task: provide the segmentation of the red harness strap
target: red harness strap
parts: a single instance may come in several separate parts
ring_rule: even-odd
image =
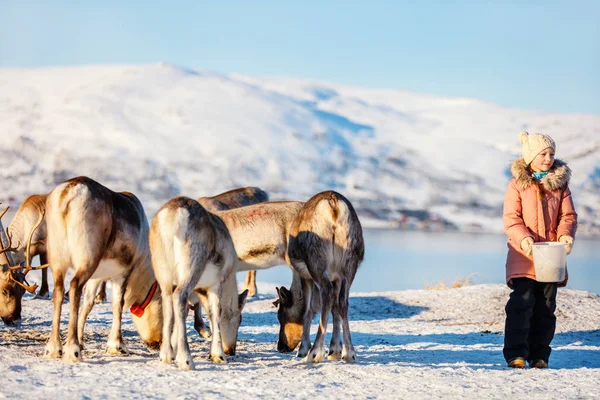
[[[141,305],[137,303],[134,303],[130,308],[130,312],[136,316],[138,317],[142,317],[146,308],[150,302],[156,291],[158,285],[156,280],[152,285],[145,299]]]

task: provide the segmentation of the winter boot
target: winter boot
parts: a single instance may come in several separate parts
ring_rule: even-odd
[[[548,363],[545,361],[541,359],[539,359],[530,362],[530,367],[532,368],[536,368],[543,369],[548,368]]]
[[[508,367],[513,368],[525,368],[526,366],[526,361],[524,358],[520,357],[516,357],[508,361]]]

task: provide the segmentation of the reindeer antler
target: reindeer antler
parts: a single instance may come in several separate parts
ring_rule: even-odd
[[[26,248],[26,266],[24,274],[25,274],[31,270],[37,270],[49,267],[49,264],[41,265],[33,268],[30,264],[30,252],[31,242],[35,231],[39,226],[42,222],[44,217],[45,212],[38,207],[39,215],[38,219],[36,223],[30,232]]]
[[[8,251],[11,251],[14,252],[18,250],[14,247],[12,247],[12,236],[9,232],[7,227],[6,234],[8,242],[8,243],[7,247],[0,248],[0,254],[4,253]],[[1,242],[0,245],[1,247]]]
[[[12,281],[23,288],[27,291],[32,294],[35,294],[38,286],[36,282],[32,285],[26,285],[26,284],[15,279],[12,273],[11,273],[9,274],[8,275],[10,280]],[[22,267],[17,268],[13,267],[8,268],[12,270],[11,271],[22,268]]]
[[[6,234],[8,242],[8,243],[7,247],[2,247],[2,243],[0,243],[0,254],[1,254],[8,251],[16,251],[16,248],[12,247],[12,236],[9,232],[7,227],[6,232]],[[4,216],[10,207],[8,205],[0,214],[0,219]]]
[[[0,214],[0,219],[4,216],[10,207],[11,206],[7,206]],[[1,201],[0,203],[1,205]]]
[[[30,261],[30,252],[31,242],[35,231],[39,226],[42,223],[45,212],[38,207],[39,215],[38,219],[36,223],[31,230],[28,239],[26,249],[26,265],[24,266],[19,265],[15,266],[8,266],[9,270],[13,272],[23,269],[23,278],[30,270],[38,270],[48,268],[50,264],[39,265],[41,266],[32,267]],[[35,294],[35,290],[37,289],[38,285],[35,283],[32,285],[25,284],[21,282],[14,278],[15,277],[10,273],[10,279],[17,284],[22,287],[31,294]],[[9,247],[5,251],[10,248],[10,237],[9,240]],[[4,211],[0,216],[4,214]]]

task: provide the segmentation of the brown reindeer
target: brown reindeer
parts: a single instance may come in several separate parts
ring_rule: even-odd
[[[212,197],[202,197],[198,198],[198,202],[207,210],[211,212],[222,211],[268,201],[268,194],[259,188],[255,187],[247,187],[243,188],[235,189],[217,195]],[[210,338],[210,331],[204,323],[201,313],[200,299],[192,293],[192,301],[195,305],[194,308],[194,327],[201,337]],[[257,295],[256,276],[256,271],[252,270],[247,272],[244,289],[248,291],[248,296],[253,297]]]
[[[32,228],[30,232],[26,248],[26,264],[15,264],[11,253],[14,249],[11,243],[11,235],[5,235],[1,219],[9,209],[8,207],[0,213],[0,265],[2,270],[0,274],[0,292],[2,296],[0,300],[0,316],[6,325],[19,327],[21,320],[21,303],[25,290],[34,293],[38,285],[28,285],[25,279],[25,275],[30,271],[36,269],[44,269],[47,265],[37,267],[31,267],[29,253],[31,246],[31,241],[36,229],[41,223],[44,215],[40,214],[38,221]]]
[[[235,271],[243,271],[263,269],[288,263],[287,252],[288,239],[291,226],[304,203],[289,201],[261,203],[235,209],[210,213],[211,217],[222,221],[232,239],[237,257]],[[240,307],[244,304],[237,296],[235,274],[231,273],[222,285],[222,290],[220,299],[221,309],[221,320],[226,320],[235,310],[236,301]],[[226,339],[236,337],[238,326],[234,323],[230,323],[227,328],[229,333],[223,333],[226,329],[220,327],[221,334],[225,355],[235,355],[235,341]],[[165,338],[162,331],[171,332],[172,328],[162,325],[162,318],[159,323],[149,326],[145,334],[148,336]],[[203,307],[211,312],[214,308],[209,303],[205,296],[200,296],[203,291],[199,289],[192,292],[190,302],[198,303],[202,300]],[[173,354],[168,351],[169,346],[165,345],[161,358],[166,363]],[[173,265],[173,260],[167,262],[154,261],[154,269],[161,265]],[[135,280],[131,278],[127,289],[136,287]],[[187,356],[180,364],[185,368],[189,360]],[[168,341],[177,345],[174,334]],[[296,296],[300,297],[300,288],[296,285],[291,289],[298,288]],[[161,301],[155,297],[149,304],[154,304]],[[153,251],[157,245],[152,244]],[[164,215],[169,215],[166,210]],[[212,315],[211,319],[216,317]]]
[[[63,355],[64,361],[77,362],[82,360],[81,350],[85,320],[93,306],[97,285],[109,278],[112,283],[112,301],[113,321],[106,351],[111,354],[128,354],[121,333],[121,318],[124,305],[143,302],[140,317],[132,317],[144,342],[155,346],[160,340],[160,334],[154,335],[155,328],[162,325],[160,304],[156,302],[156,290],[151,290],[154,279],[151,267],[148,240],[149,227],[142,204],[133,194],[126,192],[116,193],[88,177],[78,177],[60,184],[49,194],[46,202],[47,246],[48,256],[55,282],[53,294],[54,311],[51,336],[46,346],[45,356],[55,358]],[[64,354],[60,338],[60,318],[64,295],[64,277],[69,268],[76,273],[70,283],[70,310],[67,339]],[[125,286],[128,278],[136,281],[135,289],[126,295]],[[81,308],[80,303],[83,288],[88,282]]]
[[[34,194],[26,198],[21,204],[9,226],[8,230],[14,244],[13,258],[17,264],[25,262],[25,254],[26,234],[28,234],[36,222],[40,212],[45,212],[46,204],[47,194]],[[46,242],[47,232],[45,219],[35,232],[32,244],[31,253],[31,257],[38,255],[40,258],[40,264],[48,264],[47,257]],[[42,283],[39,291],[36,296],[40,298],[49,298],[48,279],[48,269],[42,269]],[[106,283],[102,282],[101,287],[95,302],[102,302],[106,300]]]
[[[290,229],[287,253],[291,264],[300,281],[301,295],[297,289],[290,292],[284,287],[278,290],[279,300],[278,318],[280,322],[280,332],[278,346],[279,351],[292,351],[298,345],[298,327],[302,326],[301,344],[298,353],[298,357],[306,357],[306,362],[320,362],[323,358],[323,346],[330,312],[333,312],[333,330],[328,358],[337,359],[341,358],[346,362],[353,362],[356,357],[350,334],[348,315],[349,291],[358,268],[364,257],[364,244],[360,222],[350,202],[342,195],[333,191],[326,191],[313,196],[300,210]],[[320,324],[314,344],[311,349],[310,336],[310,328],[313,317],[311,305],[312,292],[315,284],[319,291],[321,302]],[[343,350],[339,328],[343,328]],[[298,284],[296,280],[291,289]]]
[[[213,334],[209,358],[215,362],[225,362],[224,347],[227,354],[235,354],[238,329],[241,321],[241,313],[248,291],[244,291],[238,298],[236,281],[235,277],[237,257],[230,235],[224,223],[217,217],[207,211],[195,200],[184,197],[177,197],[166,203],[158,212],[153,220],[150,232],[150,242],[153,268],[162,293],[163,323],[163,330],[160,356],[161,362],[171,364],[174,352],[176,362],[181,369],[194,369],[187,339],[185,319],[187,314],[188,302],[193,291],[202,291],[208,300]]]

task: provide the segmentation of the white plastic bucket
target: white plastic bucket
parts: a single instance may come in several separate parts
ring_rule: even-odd
[[[532,250],[536,277],[536,281],[545,283],[560,282],[565,279],[566,267],[566,244],[555,242],[539,242],[533,244]]]

